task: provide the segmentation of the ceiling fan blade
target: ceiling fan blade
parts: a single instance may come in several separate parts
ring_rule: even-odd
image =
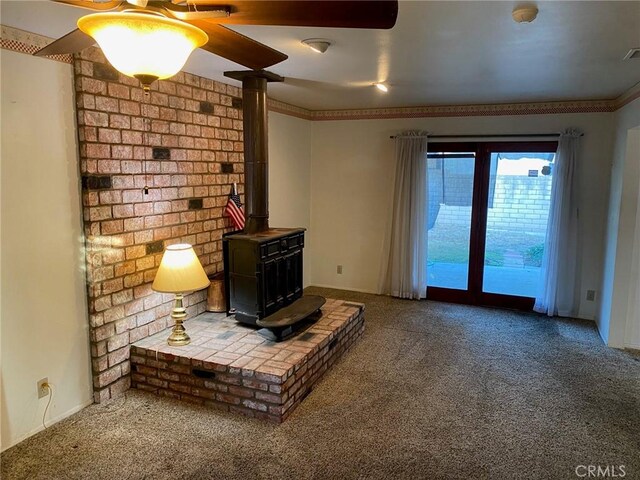
[[[265,25],[351,28],[389,29],[395,25],[398,9],[398,0],[278,0],[274,1],[254,0],[187,0],[187,5],[200,6],[229,6],[231,15],[227,18],[219,20],[219,23],[230,24]]]
[[[162,7],[167,14],[182,21],[194,20],[198,20],[229,17],[229,9],[225,7],[221,7],[215,6],[211,7],[207,6],[201,6],[196,10],[187,6],[179,5],[167,1]]]
[[[57,40],[54,41],[45,47],[36,52],[34,55],[41,56],[65,54],[76,53],[95,44],[95,40],[78,29],[76,29]]]
[[[188,20],[189,23],[205,31],[209,37],[209,42],[200,48],[254,70],[262,69],[279,63],[287,59],[287,55],[234,31],[222,26],[203,20]]]
[[[120,8],[124,1],[126,4],[125,0],[114,0],[102,2],[94,2],[91,0],[53,0],[54,2],[68,5],[83,8],[100,11],[108,11]]]

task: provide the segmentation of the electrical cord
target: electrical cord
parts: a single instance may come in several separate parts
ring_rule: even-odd
[[[49,392],[49,398],[43,414],[42,422],[44,429],[48,428],[45,423],[45,421],[46,415],[50,405],[53,395],[53,389],[51,384],[49,383],[44,383],[43,385],[42,383],[42,388],[46,388]]]

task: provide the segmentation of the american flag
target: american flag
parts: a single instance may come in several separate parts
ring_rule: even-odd
[[[245,219],[240,197],[237,192],[235,183],[230,193],[227,204],[225,208],[225,212],[231,219],[234,225],[237,230],[243,230],[245,223]]]

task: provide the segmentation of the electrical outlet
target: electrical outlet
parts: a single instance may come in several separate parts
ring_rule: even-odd
[[[37,382],[37,386],[38,398],[42,398],[47,396],[50,392],[48,385],[48,378],[46,377]]]
[[[337,274],[342,274],[343,270],[343,266],[341,265],[337,265]]]
[[[594,301],[595,299],[595,290],[587,290],[586,299],[588,301]]]

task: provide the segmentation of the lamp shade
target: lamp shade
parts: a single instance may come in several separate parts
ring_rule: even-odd
[[[208,286],[210,282],[192,246],[188,244],[175,244],[167,247],[163,255],[160,266],[156,274],[152,287],[153,290],[165,293],[182,293],[200,290]]]
[[[193,50],[205,44],[208,40],[207,34],[199,28],[183,22],[148,12],[107,12],[87,15],[78,20],[79,29],[96,40],[111,65],[125,75],[138,78],[146,85],[157,79],[169,78],[179,72]]]

